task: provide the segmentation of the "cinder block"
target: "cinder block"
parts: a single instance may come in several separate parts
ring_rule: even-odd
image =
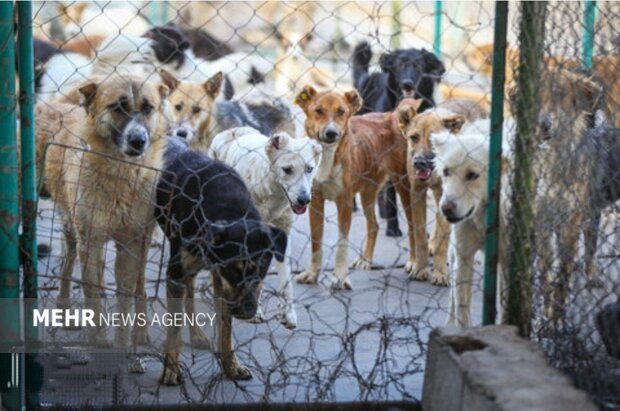
[[[423,388],[423,409],[427,411],[520,411],[524,410],[559,411],[596,411],[597,409],[585,393],[575,388],[567,377],[548,365],[542,353],[530,342],[519,337],[515,327],[505,326],[491,326],[465,329],[453,327],[437,328],[431,332]]]

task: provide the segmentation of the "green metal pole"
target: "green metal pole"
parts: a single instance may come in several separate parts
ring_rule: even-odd
[[[19,218],[17,144],[16,133],[15,63],[15,55],[13,2],[0,2],[0,131],[0,192],[0,297],[2,304],[0,315],[0,389],[4,394],[2,398],[3,406],[9,409],[18,409],[20,405],[19,381],[16,377],[16,368],[19,364],[11,354],[12,347],[20,346],[19,265]]]
[[[532,251],[533,246],[532,239],[535,227],[534,208],[535,187],[533,165],[537,138],[540,103],[541,74],[543,70],[544,36],[545,32],[546,2],[535,2],[525,1],[519,3],[521,11],[521,18],[519,26],[519,60],[516,79],[516,94],[512,105],[517,128],[514,144],[513,171],[511,180],[512,194],[511,202],[512,206],[509,221],[509,232],[510,250],[508,276],[508,297],[507,318],[509,323],[518,326],[520,334],[528,338],[531,332],[532,314],[532,284],[533,280]]]
[[[497,312],[496,305],[497,275],[499,232],[499,218],[501,179],[502,145],[503,113],[507,24],[508,1],[498,1],[495,6],[495,17],[493,63],[492,84],[491,119],[491,137],[489,155],[488,186],[487,184],[488,201],[485,224],[486,228],[485,249],[483,299],[483,312],[482,321],[483,325],[494,324]]]
[[[43,373],[42,368],[38,361],[36,345],[38,341],[37,329],[32,324],[33,311],[37,306],[37,254],[36,231],[37,204],[36,175],[36,156],[34,106],[36,102],[34,92],[34,69],[33,54],[32,1],[21,1],[17,3],[18,9],[18,43],[19,63],[20,121],[21,151],[22,231],[21,252],[24,277],[24,326],[26,343],[25,370],[26,403],[28,408],[40,405],[39,392],[42,382]]]
[[[593,57],[594,27],[595,23],[596,7],[596,0],[588,0],[585,2],[584,23],[584,28],[582,46],[582,67],[588,70],[592,69]]]
[[[434,37],[433,46],[434,54],[440,59],[441,53],[441,34],[442,0],[435,0],[435,10],[434,14],[435,20]]]
[[[391,8],[393,19],[393,33],[391,39],[391,49],[396,49],[400,48],[400,39],[402,32],[402,26],[400,16],[401,11],[402,7],[402,3],[400,0],[396,0],[391,2]]]

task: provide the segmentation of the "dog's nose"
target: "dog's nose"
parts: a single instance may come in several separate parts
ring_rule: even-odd
[[[303,205],[304,206],[310,203],[310,196],[307,195],[307,194],[303,194],[299,196],[298,196],[296,201],[299,205]]]
[[[409,92],[413,90],[414,88],[414,84],[412,80],[405,80],[401,82],[401,88],[406,91]]]
[[[127,138],[127,142],[130,148],[137,154],[141,154],[147,144],[148,138],[147,140],[147,136],[144,132],[138,131],[130,132]]]
[[[446,201],[441,204],[441,210],[444,215],[444,216],[448,217],[453,216],[456,210],[456,205],[454,202],[450,201]]]
[[[329,142],[333,142],[334,141],[338,138],[339,134],[338,130],[337,130],[334,128],[328,128],[325,132],[325,140]]]
[[[181,138],[187,138],[188,134],[187,130],[184,128],[180,128],[176,130],[176,135]]]
[[[413,162],[414,168],[419,169],[426,169],[431,168],[432,164],[432,159],[429,159],[425,156],[418,156],[414,157]]]

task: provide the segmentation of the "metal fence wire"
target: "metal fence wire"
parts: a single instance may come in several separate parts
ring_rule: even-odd
[[[39,327],[36,355],[41,379],[29,383],[30,401],[41,407],[202,404],[380,402],[379,409],[418,409],[429,333],[435,326],[481,324],[483,251],[489,153],[494,4],[489,2],[41,2],[33,6],[36,156],[39,195],[36,217],[39,258],[36,301],[38,308],[88,308],[104,317],[119,313],[121,325]],[[563,371],[603,409],[620,409],[617,231],[620,160],[618,53],[620,16],[617,2],[509,2],[499,236],[500,316],[538,344],[552,365]],[[146,314],[147,324],[122,325],[122,314]],[[185,313],[181,325],[152,321],[167,313]],[[205,324],[189,324],[190,314],[204,314]]]

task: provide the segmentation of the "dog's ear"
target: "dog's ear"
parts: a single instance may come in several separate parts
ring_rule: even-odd
[[[79,92],[82,94],[83,98],[81,104],[88,112],[88,109],[91,105],[96,95],[98,86],[95,83],[91,82],[79,88]]]
[[[577,88],[577,92],[575,96],[577,100],[575,106],[580,108],[589,113],[594,113],[598,109],[604,93],[602,86],[597,81],[591,77],[579,76],[580,77],[575,83]]]
[[[162,68],[159,72],[163,84],[168,87],[169,91],[169,93],[172,93],[178,86],[180,82],[170,73],[166,70]]]
[[[435,77],[438,82],[446,71],[445,67],[441,61],[432,53],[425,50],[423,50],[424,55],[423,59],[425,64],[425,72]]]
[[[409,105],[404,105],[399,108],[398,119],[398,124],[400,129],[403,130],[408,126],[416,115],[416,111],[413,106]]]
[[[442,122],[443,126],[451,132],[451,133],[456,134],[460,132],[466,120],[463,115],[453,115],[446,117],[442,118]]]
[[[77,22],[81,21],[82,14],[83,14],[85,10],[88,5],[88,2],[79,2],[73,6],[75,9],[75,15],[77,18]]]
[[[389,71],[394,64],[396,59],[396,57],[395,53],[385,53],[380,57],[379,62],[379,64],[383,72],[385,72]]]
[[[220,71],[210,78],[204,83],[203,82],[203,87],[208,95],[214,100],[219,94],[224,80],[224,74]]]
[[[285,149],[289,144],[290,138],[288,134],[284,132],[280,132],[275,134],[271,136],[268,143],[265,148],[266,153],[269,158],[273,158],[278,150]]]
[[[357,112],[362,108],[363,102],[362,98],[356,90],[350,90],[344,94],[346,100],[351,109],[353,115]]]
[[[273,253],[276,260],[280,262],[284,262],[284,260],[287,244],[287,236],[285,231],[277,227],[269,225],[269,236],[271,243],[271,249]]]
[[[306,85],[296,97],[294,103],[300,107],[305,111],[312,100],[313,100],[317,93],[315,89],[311,85]]]

